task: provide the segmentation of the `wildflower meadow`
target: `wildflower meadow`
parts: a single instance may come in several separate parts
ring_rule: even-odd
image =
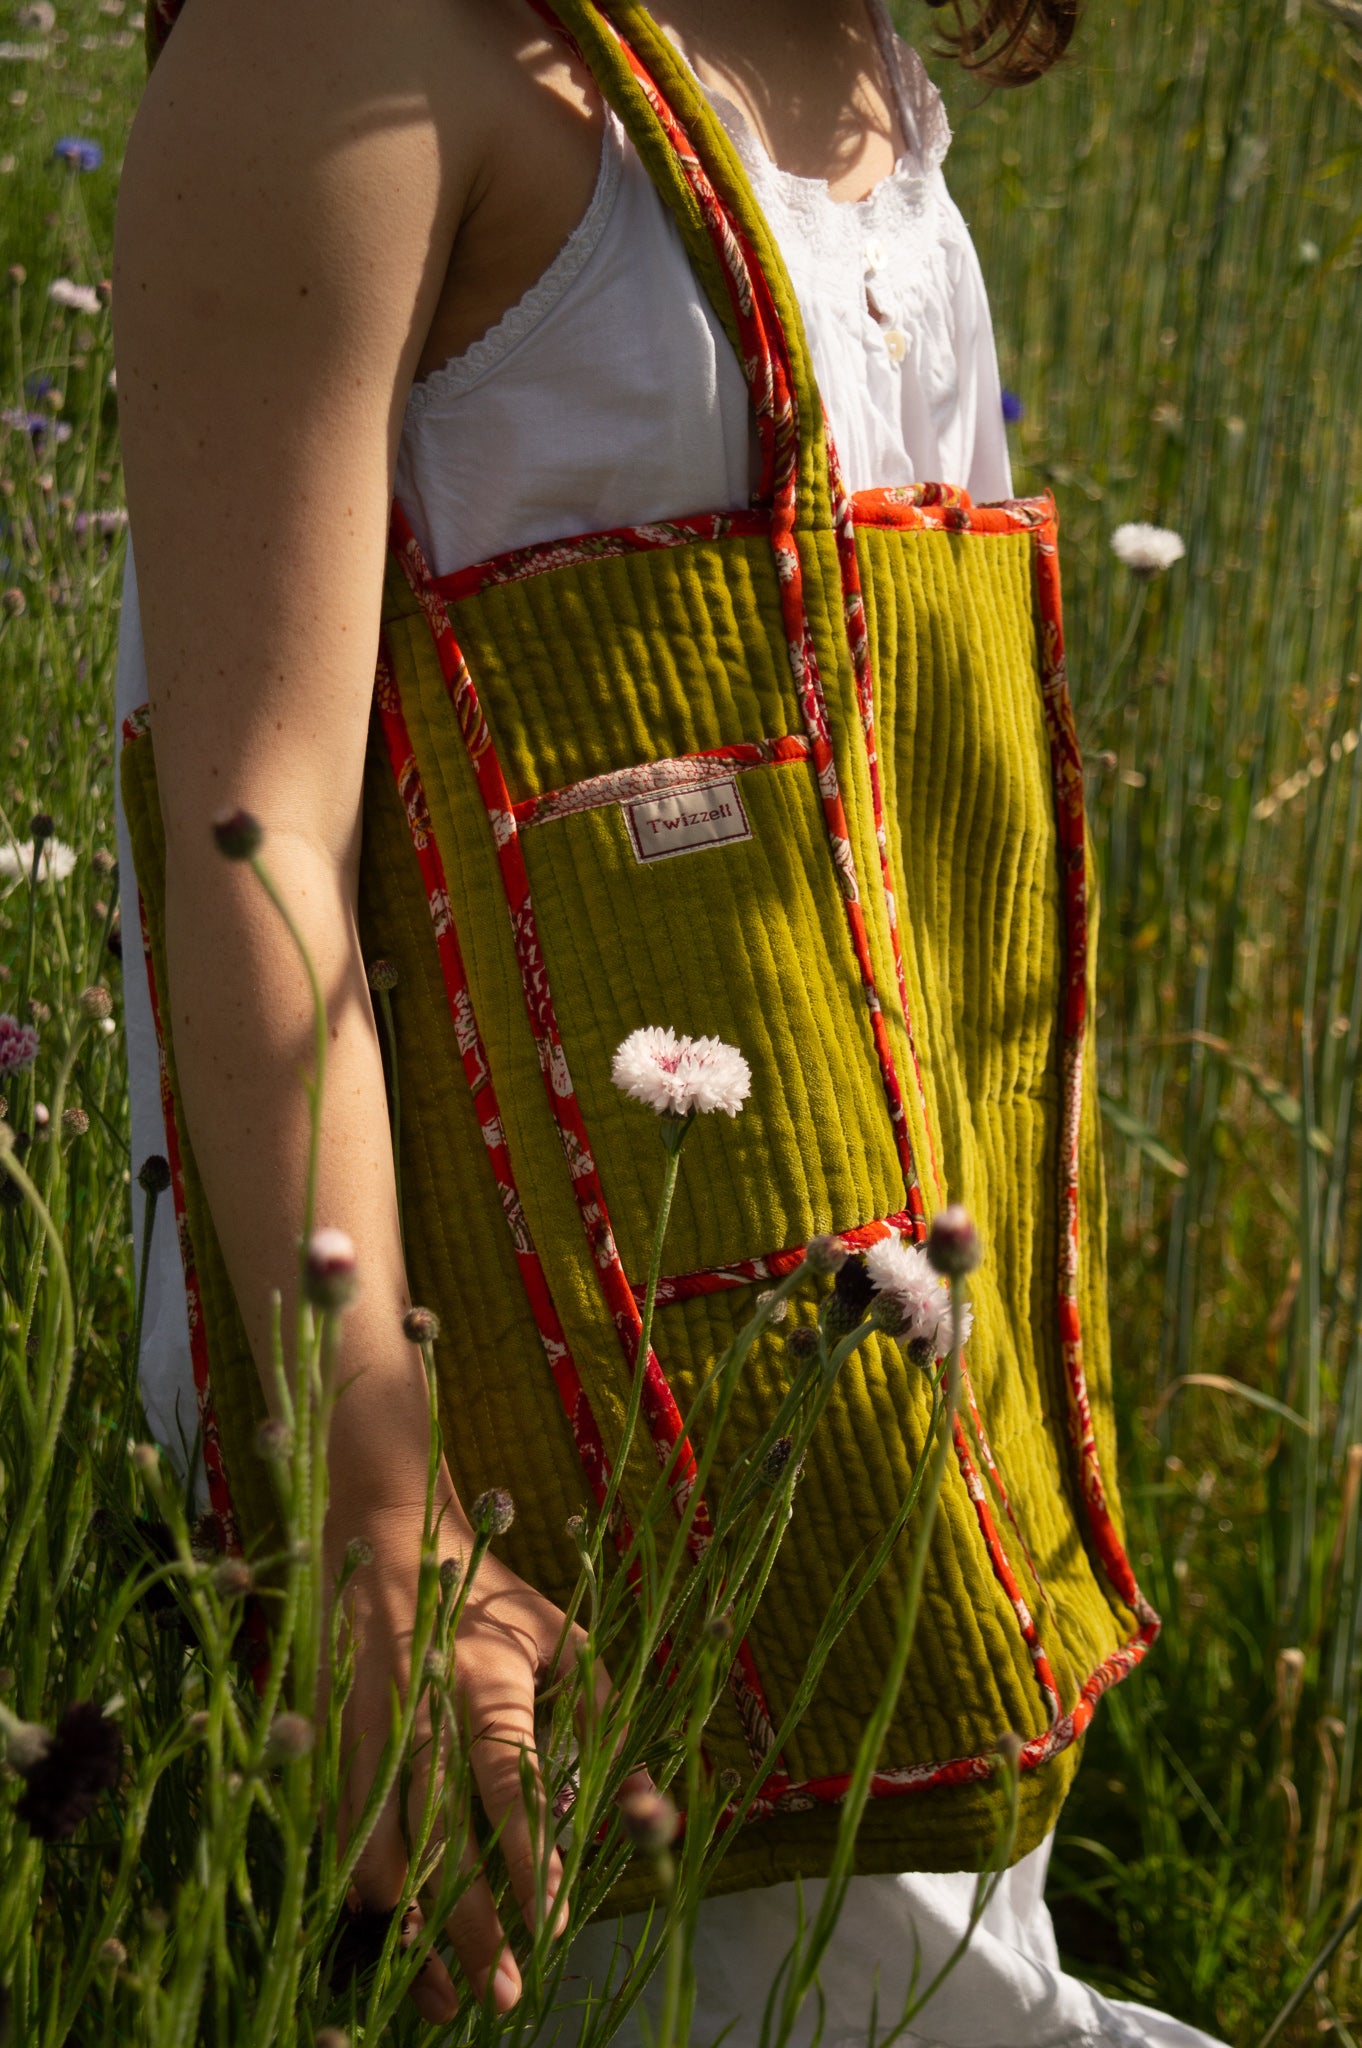
[[[1099,1050],[1107,1161],[1113,1330],[1131,1551],[1165,1631],[1143,1668],[1102,1703],[1057,1836],[1050,1895],[1066,1965],[1115,1997],[1148,2001],[1241,2047],[1362,2040],[1362,1118],[1362,82],[1362,0],[1090,0],[1071,60],[1027,92],[987,94],[932,55],[956,128],[947,174],[978,244],[998,334],[1015,488],[1057,496],[1072,680],[1101,893]],[[310,1237],[293,1384],[278,1370],[282,1420],[258,1447],[273,1470],[286,1537],[270,1559],[232,1559],[149,1441],[135,1385],[140,1293],[131,1216],[172,1231],[166,1161],[130,1156],[122,1049],[122,969],[140,971],[136,905],[120,898],[113,844],[113,685],[124,539],[108,278],[119,161],[143,76],[140,16],[123,0],[31,0],[0,15],[0,1633],[0,2048],[111,2044],[310,2048],[534,2037],[562,1962],[533,1905],[502,1893],[527,1995],[507,2018],[469,1997],[451,2033],[423,2022],[406,1993],[464,1876],[436,1847],[472,1808],[447,1686],[449,1640],[487,1550],[515,1510],[513,1474],[473,1505],[474,1549],[459,1569],[422,1569],[410,1700],[396,1712],[376,1792],[412,1771],[418,1723],[457,1758],[410,1847],[436,1890],[424,1925],[348,1910],[355,1854],[337,1838],[338,1708],[349,1670],[321,1569],[326,1433],[344,1339],[346,1242]],[[931,1380],[933,1433],[886,1547],[902,1540],[917,1562],[877,1716],[866,1729],[832,1882],[770,1991],[764,2040],[783,2048],[810,1998],[851,1864],[855,1818],[906,1661],[968,1316],[969,1231],[957,1217],[926,1258],[882,1256],[858,1296],[831,1247],[764,1297],[708,1389],[716,1442],[743,1351],[792,1301],[790,1398],[766,1438],[735,1460],[718,1503],[714,1554],[693,1569],[665,1487],[621,1566],[593,1514],[578,1525],[580,1644],[544,1702],[538,1892],[553,1838],[582,1919],[623,1871],[643,1873],[658,1904],[647,1940],[583,2020],[585,2042],[604,2044],[652,1973],[658,2041],[687,2040],[694,1915],[732,1822],[761,1791],[707,1778],[700,1734],[782,1531],[829,1384],[871,1326],[897,1334]],[[684,1082],[671,1047],[626,1042],[615,1063],[666,1206],[695,1116],[743,1114],[741,1048]],[[810,1686],[878,1567],[872,1556],[847,1577],[819,1640]],[[995,1760],[998,1868],[1007,1860],[1019,1765],[1005,1742]],[[276,1601],[275,1654],[250,1661],[252,1601]],[[925,1971],[875,2037],[886,2048],[933,1988]],[[269,840],[247,830],[223,850],[269,871]],[[933,16],[901,0],[903,31],[930,54]],[[664,1641],[679,1676],[666,1694],[648,1681]],[[608,1659],[618,1701],[596,1708],[599,1659]],[[324,1031],[311,1084],[324,1114]],[[312,1705],[328,1659],[333,1699]]]

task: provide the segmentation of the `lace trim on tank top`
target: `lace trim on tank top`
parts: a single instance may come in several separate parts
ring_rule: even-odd
[[[579,275],[603,238],[618,195],[624,160],[624,134],[615,111],[606,106],[597,179],[588,208],[554,258],[520,300],[466,350],[448,360],[411,387],[406,406],[406,419],[413,420],[437,405],[461,397],[494,368],[545,319]]]
[[[905,254],[920,255],[949,238],[948,195],[939,172],[952,138],[944,104],[916,51],[896,34],[880,0],[869,0],[869,8],[895,108],[908,146],[889,171],[860,200],[836,200],[826,180],[787,171],[773,161],[736,104],[716,88],[704,88],[742,163],[764,212],[774,203],[797,230],[799,245],[826,263],[846,258],[849,234],[892,237],[892,262],[902,278]]]

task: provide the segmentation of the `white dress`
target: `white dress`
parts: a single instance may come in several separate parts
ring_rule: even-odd
[[[729,342],[696,282],[676,229],[613,112],[606,113],[597,186],[583,219],[539,281],[486,335],[411,391],[398,454],[396,489],[436,575],[533,542],[748,503],[756,469],[747,393]],[[933,480],[964,484],[978,501],[1010,495],[1010,474],[991,321],[976,252],[940,170],[950,137],[944,109],[919,60],[871,5],[907,146],[892,172],[861,202],[837,203],[824,184],[774,167],[730,101],[709,95],[742,160],[792,279],[849,490]],[[1216,2048],[1205,2035],[1143,2008],[1109,2002],[1061,1971],[1043,1891],[1049,1841],[1004,1875],[966,1957],[905,2040],[911,2048]],[[827,2048],[861,2048],[877,1983],[881,2032],[902,2002],[917,1944],[925,1984],[961,1936],[974,1890],[971,1875],[856,1877],[822,1973]],[[691,2040],[754,2048],[764,1999],[794,1931],[796,1886],[784,1884],[716,1899],[701,1906],[696,1955],[699,1989]],[[156,1231],[139,1369],[149,1425],[184,1470],[196,1412],[176,1233]],[[125,978],[134,1162],[164,1148],[154,1036],[143,976]],[[119,721],[147,695],[132,553],[125,582],[117,691]],[[570,1997],[607,1974],[616,1941],[637,1939],[640,1920],[588,1928],[570,1957]],[[118,820],[121,872],[134,874],[121,808]],[[795,2040],[807,2042],[815,2020],[809,2011]],[[820,1883],[804,1884],[806,1907],[816,1904]],[[617,2038],[641,2040],[636,2018]]]

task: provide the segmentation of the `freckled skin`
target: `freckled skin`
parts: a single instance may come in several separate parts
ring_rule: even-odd
[[[183,1108],[257,1362],[267,1360],[272,1289],[290,1329],[308,1141],[298,1074],[312,1059],[306,976],[248,866],[218,858],[209,827],[215,813],[241,806],[263,821],[266,859],[303,929],[328,1003],[326,1119],[319,1174],[319,1218],[355,1240],[362,1286],[345,1326],[348,1387],[333,1427],[328,1551],[362,1534],[377,1554],[352,1587],[363,1642],[344,1740],[387,1725],[389,1682],[404,1684],[429,1425],[421,1360],[399,1327],[409,1301],[403,1273],[382,1066],[355,920],[361,786],[394,462],[409,385],[484,333],[544,270],[591,201],[603,119],[594,88],[522,0],[192,0],[153,73],[127,149],[118,210],[113,296],[120,413],[167,841],[167,942]],[[777,160],[854,198],[890,169],[898,146],[861,0],[668,0],[658,9],[706,78],[736,98]],[[500,1740],[475,1753],[487,1805],[510,1816],[503,1846],[530,1848],[518,1777],[519,1744],[533,1752],[533,1680],[558,1638],[557,1612],[489,1556],[462,1630],[464,1706]],[[480,1992],[502,1940],[489,1890],[470,1891],[448,1933]],[[405,1869],[396,1804],[389,1803],[357,1880],[364,1902],[388,1909],[402,1896]],[[427,2018],[447,2018],[455,2006],[448,1972],[433,1962],[416,1996]],[[472,1539],[444,1469],[447,1555]],[[357,1807],[372,1777],[374,1744],[363,1742],[351,1787]]]

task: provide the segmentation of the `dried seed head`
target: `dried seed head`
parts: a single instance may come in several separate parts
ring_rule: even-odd
[[[977,1231],[967,1210],[961,1204],[952,1204],[940,1212],[932,1221],[926,1246],[928,1258],[937,1272],[947,1277],[962,1277],[978,1267],[983,1255]]]
[[[33,815],[30,824],[30,836],[36,850],[41,844],[55,835],[56,828],[54,819],[48,814],[39,812]]]
[[[767,1451],[762,1463],[762,1474],[767,1482],[773,1484],[777,1482],[784,1472],[789,1462],[793,1447],[793,1438],[786,1435],[776,1439]]]
[[[304,1265],[304,1289],[310,1304],[324,1311],[340,1311],[353,1300],[358,1288],[357,1258],[353,1242],[344,1231],[327,1226],[313,1232],[307,1246]]]
[[[385,957],[378,957],[369,962],[366,970],[369,987],[376,992],[390,992],[396,987],[399,979],[398,970],[394,962]]]
[[[733,1638],[733,1618],[731,1608],[708,1617],[704,1625],[704,1635],[708,1640],[724,1644]]]
[[[284,1463],[291,1457],[294,1441],[294,1433],[284,1421],[267,1417],[257,1425],[254,1437],[254,1446],[257,1454],[268,1463]]]
[[[421,1345],[434,1343],[440,1335],[439,1319],[432,1310],[414,1305],[403,1317],[403,1332],[410,1342]]]
[[[225,858],[236,861],[250,860],[257,854],[263,841],[263,829],[258,819],[246,810],[239,808],[217,814],[212,823],[212,831],[218,850]]]
[[[7,616],[14,617],[20,616],[27,610],[27,599],[24,591],[15,585],[5,589],[0,596],[0,607]]]
[[[78,1006],[81,1016],[92,1021],[102,1021],[113,1014],[113,999],[109,990],[101,985],[91,985],[83,990],[78,999]]]
[[[825,1233],[810,1240],[805,1249],[805,1264],[809,1271],[816,1275],[827,1275],[839,1272],[850,1255],[839,1237]]]
[[[152,1154],[145,1159],[137,1174],[138,1183],[148,1196],[156,1196],[166,1191],[171,1185],[171,1175],[168,1162],[162,1154]]]
[[[116,857],[109,849],[99,848],[94,851],[91,857],[91,864],[96,874],[102,877],[110,876],[116,871],[117,865]]]
[[[375,1551],[373,1544],[363,1537],[352,1537],[347,1543],[344,1555],[344,1560],[347,1571],[357,1570],[373,1562]]]
[[[870,1306],[870,1319],[878,1330],[896,1339],[907,1334],[911,1325],[911,1320],[901,1300],[892,1294],[880,1292]]]
[[[454,1558],[447,1558],[441,1562],[439,1569],[439,1578],[442,1589],[448,1594],[456,1588],[462,1574],[461,1560]]]
[[[252,1590],[254,1583],[254,1574],[243,1558],[229,1557],[218,1564],[211,1573],[211,1583],[218,1594],[225,1599],[242,1598]]]
[[[620,1801],[620,1812],[625,1833],[638,1849],[654,1857],[664,1856],[677,1834],[678,1818],[674,1803],[666,1794],[653,1791],[638,1791],[629,1794]]]
[[[997,1740],[994,1746],[995,1752],[1008,1772],[1018,1771],[1025,1745],[1024,1740],[1016,1731],[1007,1730]]]
[[[472,1520],[475,1533],[499,1538],[509,1530],[515,1520],[515,1504],[509,1492],[500,1488],[492,1488],[479,1495],[473,1503]]]
[[[198,1710],[188,1715],[185,1726],[188,1732],[197,1739],[201,1738],[207,1734],[211,1725],[211,1716],[207,1711]]]
[[[574,1542],[579,1544],[584,1540],[586,1531],[586,1523],[584,1515],[580,1513],[574,1513],[568,1517],[565,1526],[565,1531]]]
[[[117,1937],[108,1937],[99,1945],[98,1958],[101,1963],[117,1968],[124,1967],[128,1958],[128,1953],[123,1943]]]
[[[90,1120],[86,1111],[78,1105],[72,1105],[64,1109],[61,1121],[64,1132],[71,1137],[79,1137],[87,1134],[90,1127]]]
[[[816,1326],[811,1324],[800,1324],[790,1332],[786,1340],[787,1353],[794,1362],[803,1363],[815,1357],[819,1348],[819,1338]]]
[[[295,1712],[285,1712],[276,1716],[271,1724],[264,1752],[264,1761],[269,1765],[297,1761],[309,1754],[315,1745],[315,1728],[310,1718]]]
[[[876,1291],[867,1273],[864,1259],[859,1255],[849,1258],[837,1269],[834,1290],[823,1309],[828,1338],[835,1341],[848,1335],[866,1319]]]
[[[314,2048],[351,2048],[350,2036],[341,2028],[326,2025],[314,2037]]]
[[[742,1775],[736,1768],[727,1767],[718,1773],[718,1782],[721,1789],[729,1795],[735,1794],[741,1788],[742,1780]]]

